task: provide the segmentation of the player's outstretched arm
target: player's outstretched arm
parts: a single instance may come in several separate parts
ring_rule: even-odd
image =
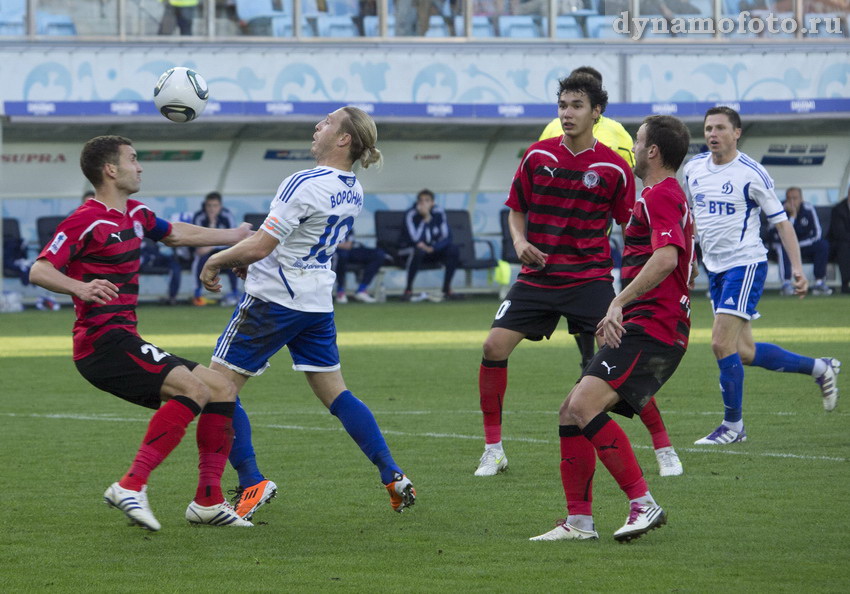
[[[242,269],[268,256],[279,244],[278,239],[267,232],[257,232],[237,244],[210,257],[206,263],[200,274],[200,280],[207,290],[218,293],[221,289],[219,274],[220,270],[233,268]]]
[[[234,245],[253,234],[250,223],[242,223],[238,227],[227,229],[208,228],[188,223],[177,222],[172,224],[172,232],[162,239],[162,243],[171,247],[177,247],[181,246],[194,247],[230,245]]]
[[[807,294],[808,286],[808,281],[803,272],[801,255],[799,245],[794,228],[790,221],[787,220],[776,223],[775,227],[778,233],[783,246],[790,260],[793,283],[796,295],[802,298]]]
[[[102,304],[107,303],[118,296],[118,288],[108,280],[102,279],[95,279],[87,283],[73,279],[59,271],[48,260],[41,258],[34,263],[30,271],[30,282],[53,292],[66,294],[74,296],[84,301]]]

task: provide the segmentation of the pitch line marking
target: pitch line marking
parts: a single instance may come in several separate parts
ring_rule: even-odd
[[[716,447],[694,448],[677,448],[681,451],[692,453],[706,453],[730,455],[747,455],[757,457],[763,457],[802,460],[812,460],[845,463],[850,459],[843,457],[819,456],[779,452],[768,452],[758,453],[717,448]],[[34,414],[2,413],[2,416],[22,418],[119,422],[148,422],[148,419],[107,416],[68,414]],[[481,440],[482,435],[468,435],[452,433],[424,432],[419,433],[391,430],[383,430],[384,435],[394,435],[408,437],[446,439]],[[344,427],[313,427],[297,425],[279,424],[253,424],[257,428],[291,430],[297,431],[344,432]],[[505,437],[503,441],[556,445],[556,441],[552,440],[520,437]],[[632,445],[636,449],[653,449],[649,445]]]

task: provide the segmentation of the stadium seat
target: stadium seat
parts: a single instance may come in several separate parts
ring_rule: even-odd
[[[560,39],[580,39],[584,37],[584,33],[578,21],[574,16],[566,15],[561,15],[556,18],[555,38]],[[543,18],[541,27],[544,36],[548,36],[548,18]]]
[[[363,22],[364,30],[364,36],[369,37],[375,37],[379,36],[379,17],[374,15],[364,16]],[[395,16],[390,14],[387,18],[387,37],[395,37]]]
[[[533,15],[502,15],[498,17],[499,33],[501,38],[541,38],[540,30]]]
[[[501,259],[513,264],[520,264],[521,262],[516,252],[510,232],[509,228],[508,219],[510,211],[509,209],[502,209],[500,213],[501,241]]]
[[[317,17],[316,24],[319,37],[347,38],[356,37],[360,37],[359,32],[354,22],[350,16],[339,16],[320,14]]]
[[[271,36],[276,37],[294,37],[293,26],[293,15],[284,15],[271,18]],[[305,16],[302,16],[300,28],[300,37],[314,37],[315,35],[312,27]]]
[[[16,18],[4,15],[0,15],[0,36],[21,36],[25,34],[25,24],[22,17]]]
[[[38,12],[36,16],[36,31],[38,35],[59,36],[75,36],[77,33],[75,25],[70,16],[64,15],[60,15]]]
[[[818,13],[816,14],[805,14],[804,21],[806,30],[805,37],[822,38],[845,38],[844,30],[845,24],[841,14],[833,13]],[[819,23],[813,24],[815,18],[819,19]],[[833,21],[837,24],[833,26]]]
[[[489,17],[481,15],[472,16],[472,25],[471,36],[475,38],[489,38],[495,36],[495,31],[492,23]],[[456,36],[464,36],[464,18],[461,14],[454,17],[455,29]]]
[[[3,217],[2,221],[3,237],[3,245],[4,255],[3,262],[4,266],[3,271],[3,276],[9,278],[20,278],[21,272],[16,268],[6,268],[7,259],[10,261],[15,259],[16,254],[12,252],[12,248],[19,249],[22,247],[20,226],[18,219],[14,218]],[[24,258],[27,255],[23,254]]]
[[[36,219],[36,226],[38,238],[38,251],[40,252],[51,240],[58,226],[65,218],[65,216],[44,216]]]
[[[356,0],[328,0],[327,4],[328,10],[328,14],[334,16],[358,16],[360,13],[360,3]]]
[[[243,221],[251,224],[253,230],[258,230],[265,220],[267,216],[267,213],[253,212],[249,212],[244,214]]]
[[[618,17],[611,15],[591,15],[586,18],[585,25],[587,36],[588,38],[603,39],[627,39],[628,35],[614,32],[614,22]]]
[[[694,6],[699,9],[700,13],[699,14],[703,16],[712,16],[713,12],[714,0],[689,0],[690,4]],[[721,11],[722,13],[722,6]]]
[[[264,35],[269,36],[273,35],[273,20],[291,12],[290,5],[291,0],[282,2],[282,10],[275,10],[274,5],[272,0],[236,0],[235,7],[237,15],[240,21],[244,21],[247,25],[248,33],[252,35]]]
[[[424,37],[451,37],[444,17],[440,15],[431,15],[429,19],[428,29],[425,33]]]
[[[452,237],[452,242],[458,247],[459,255],[459,268],[467,271],[467,285],[471,284],[470,273],[474,270],[486,270],[494,268],[497,263],[493,246],[490,241],[474,238],[473,233],[470,213],[466,210],[447,210],[446,214]],[[486,255],[479,257],[475,245],[482,246],[486,251]]]

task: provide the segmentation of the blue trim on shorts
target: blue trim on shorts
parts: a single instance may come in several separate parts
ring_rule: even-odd
[[[747,320],[757,319],[760,315],[756,308],[764,289],[768,266],[766,261],[737,267],[718,273],[708,272],[709,289],[714,313],[724,313],[741,317]]]
[[[306,312],[298,311],[245,294],[239,302],[229,323],[217,341],[213,358],[252,375],[259,375],[268,365],[269,359],[283,347],[288,347],[294,367],[317,371],[330,370],[339,366],[339,354],[336,342],[336,331],[333,312]]]

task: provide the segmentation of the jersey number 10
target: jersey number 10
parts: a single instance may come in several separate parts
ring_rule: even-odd
[[[333,252],[328,255],[328,250],[335,247],[338,243],[341,243],[353,228],[354,218],[350,216],[342,219],[337,215],[333,215],[328,217],[327,225],[318,241],[311,249],[308,255],[301,258],[306,261],[313,257],[320,263],[324,264],[329,260]]]

